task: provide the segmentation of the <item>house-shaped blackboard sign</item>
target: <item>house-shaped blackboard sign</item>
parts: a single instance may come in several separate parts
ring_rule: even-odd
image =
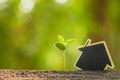
[[[95,43],[91,43],[91,41],[89,38],[86,42],[86,44],[82,47],[79,48],[79,50],[83,53],[81,55],[78,59],[75,64],[76,67],[83,70],[105,70],[109,67],[110,68],[114,68],[113,62],[109,53],[106,43],[103,41]]]

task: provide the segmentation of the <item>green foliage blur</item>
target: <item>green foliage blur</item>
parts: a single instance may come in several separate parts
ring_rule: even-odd
[[[62,70],[63,68],[63,57],[60,51],[54,47],[54,42],[58,41],[57,36],[59,34],[63,36],[66,40],[69,39],[75,39],[75,41],[69,44],[66,49],[66,70],[75,70],[74,64],[81,53],[78,49],[80,45],[81,46],[84,45],[86,41],[88,38],[92,39],[92,42],[95,42],[103,40],[106,41],[114,63],[115,65],[115,69],[120,69],[120,0],[0,0],[0,69],[27,69],[54,70]]]

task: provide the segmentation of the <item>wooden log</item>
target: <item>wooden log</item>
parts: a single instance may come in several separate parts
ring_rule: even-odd
[[[51,70],[53,71],[49,70],[0,70],[0,80],[120,80],[120,71],[81,71],[77,70],[69,71],[65,71]]]

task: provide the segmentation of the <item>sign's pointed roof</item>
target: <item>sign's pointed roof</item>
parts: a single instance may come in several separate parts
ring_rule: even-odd
[[[89,38],[86,42],[85,46],[79,48],[80,51],[81,49],[82,53],[82,54],[79,58],[76,64],[77,67],[81,68],[82,66],[82,69],[91,69],[95,70],[104,69],[104,70],[108,68],[106,67],[114,68],[114,65],[108,50],[106,43],[103,41],[95,43],[90,44],[91,40]]]

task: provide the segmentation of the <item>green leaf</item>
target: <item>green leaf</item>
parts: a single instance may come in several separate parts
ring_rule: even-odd
[[[66,43],[70,43],[74,41],[76,39],[70,39],[66,41]]]
[[[59,42],[57,42],[55,43],[55,47],[56,47],[61,50],[62,50],[62,51],[66,49],[66,47],[63,43]]]
[[[65,42],[64,38],[60,35],[58,35],[58,38],[60,42],[64,43]]]

